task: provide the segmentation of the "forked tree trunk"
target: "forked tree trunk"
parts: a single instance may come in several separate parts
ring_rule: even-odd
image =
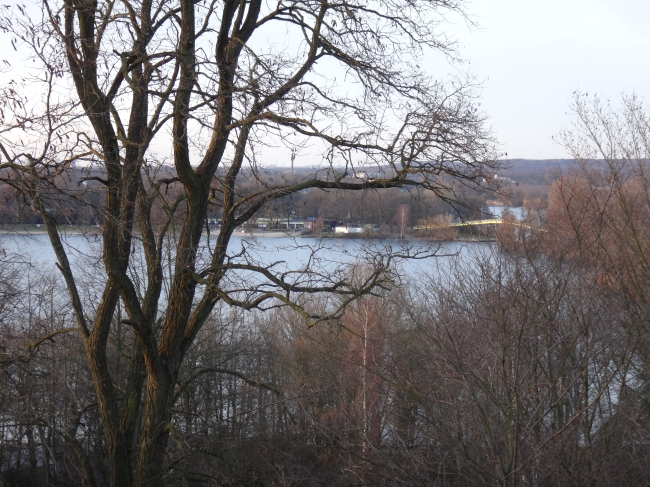
[[[251,288],[244,298],[219,287],[225,273],[242,267],[226,261],[226,249],[235,228],[245,223],[269,203],[310,188],[365,191],[408,186],[443,191],[437,181],[444,172],[470,183],[480,181],[485,168],[500,167],[492,158],[492,140],[482,127],[483,120],[464,93],[469,87],[452,87],[458,100],[439,99],[437,86],[419,86],[419,72],[402,73],[384,62],[386,45],[367,40],[409,37],[437,50],[451,48],[434,36],[429,15],[451,7],[443,0],[404,3],[408,10],[393,2],[379,2],[377,12],[355,2],[300,2],[265,6],[262,0],[228,0],[204,3],[193,0],[114,2],[90,0],[43,0],[43,39],[50,44],[55,37],[64,45],[63,54],[77,94],[64,109],[48,104],[49,139],[61,138],[49,108],[76,122],[77,104],[82,108],[89,126],[71,125],[61,129],[84,142],[71,143],[69,159],[62,163],[50,139],[40,160],[22,152],[7,168],[21,175],[20,190],[29,195],[42,216],[68,290],[94,386],[105,442],[111,487],[155,486],[162,482],[175,389],[183,358],[218,300],[248,310],[272,299],[290,306],[315,323],[330,318],[308,311],[293,299],[298,294],[325,292],[343,296],[346,304],[331,314],[338,317],[347,304],[382,284],[382,273],[391,267],[390,259],[377,261],[371,279],[359,286],[316,278],[317,285],[303,284],[252,265],[248,268],[269,280],[269,288]],[[93,319],[89,317],[49,205],[48,194],[61,194],[54,181],[78,158],[102,165],[101,175],[90,177],[104,186],[103,261],[107,279]],[[393,165],[390,177],[352,182],[334,168],[298,181],[273,182],[257,178],[258,188],[240,192],[241,182],[259,176],[256,169],[242,176],[250,134],[256,124],[320,140],[332,151],[324,154],[330,165],[357,152],[365,153],[372,163]],[[162,295],[162,248],[169,226],[176,218],[181,198],[171,206],[162,193],[161,186],[179,183],[186,206],[165,314],[157,308]],[[257,29],[275,22],[293,27],[305,37],[290,63],[278,52],[276,62],[254,52],[249,40]],[[116,317],[134,332],[135,342],[125,390],[112,375],[107,347],[119,300],[127,318]],[[364,86],[365,96],[359,105],[327,84],[318,87],[311,74],[326,57],[336,61]],[[221,193],[222,226],[209,267],[197,276],[197,253],[210,197]],[[174,176],[149,178],[150,143],[171,124]],[[146,261],[145,297],[128,273],[136,221]],[[210,132],[199,161],[194,161],[188,123],[204,116],[195,110],[211,110]],[[367,111],[372,99],[385,109],[403,106],[404,127],[389,137],[379,131],[382,107]],[[460,162],[449,170],[435,157],[440,133],[460,135],[453,153]],[[357,117],[361,127],[337,130],[339,125],[317,127],[325,116]],[[169,212],[162,229],[154,229],[150,208],[156,197]],[[57,59],[52,67],[37,41],[36,58],[42,59],[49,83],[61,75]],[[407,231],[410,215],[402,208],[400,235]],[[215,34],[197,53],[197,37]],[[204,296],[195,300],[199,281]],[[370,426],[364,418],[364,439]],[[22,168],[21,156],[31,161]],[[212,44],[212,54],[202,50]],[[232,160],[226,149],[233,146]]]
[[[161,369],[156,377],[149,376],[145,392],[146,396],[141,440],[135,467],[134,486],[143,487],[162,485],[162,478],[165,456],[170,430],[170,416],[175,380],[168,371]]]

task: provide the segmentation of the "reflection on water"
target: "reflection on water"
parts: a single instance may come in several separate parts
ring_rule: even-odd
[[[309,266],[325,272],[347,264],[353,264],[394,253],[405,255],[420,255],[415,259],[400,258],[395,261],[400,274],[414,275],[420,272],[435,272],[455,258],[468,262],[471,255],[493,249],[495,244],[484,242],[446,242],[432,244],[418,240],[323,239],[293,237],[233,237],[228,248],[232,262],[272,266],[276,272],[299,271]],[[0,238],[0,252],[20,255],[22,260],[44,271],[55,268],[56,258],[46,235],[2,234]],[[101,262],[101,240],[99,236],[71,235],[64,238],[71,262],[87,267]],[[201,247],[198,268],[209,263],[212,246],[205,241]],[[134,261],[140,261],[142,257],[138,246],[134,246]],[[173,249],[170,249],[166,260],[173,259]]]

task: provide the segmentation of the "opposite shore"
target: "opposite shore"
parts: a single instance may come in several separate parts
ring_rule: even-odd
[[[381,235],[337,234],[333,233],[315,234],[305,234],[299,231],[273,230],[269,231],[261,230],[243,230],[237,229],[232,236],[236,238],[295,238],[318,239],[342,239],[365,240],[423,240],[443,242],[490,242],[496,239],[487,237],[463,236],[450,239],[438,239],[407,234],[401,238],[396,234]],[[44,224],[14,224],[12,225],[0,225],[0,236],[15,235],[27,236],[32,235],[47,235]],[[101,227],[87,226],[61,225],[59,229],[62,235],[71,236],[101,236]],[[211,236],[218,234],[218,228],[209,231]],[[204,236],[209,233],[204,231]]]

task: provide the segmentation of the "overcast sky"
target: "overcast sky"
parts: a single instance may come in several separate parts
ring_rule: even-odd
[[[468,62],[459,66],[441,65],[439,60],[432,60],[428,70],[434,75],[457,69],[468,71],[484,82],[481,97],[482,108],[490,117],[493,130],[509,158],[547,159],[567,157],[566,151],[552,140],[552,136],[570,126],[569,106],[572,94],[576,90],[600,94],[604,99],[619,100],[621,93],[635,93],[650,104],[650,0],[472,0],[467,9],[480,25],[477,29],[470,29],[461,20],[449,18],[453,25],[441,26],[451,31],[459,41],[460,55]],[[0,59],[8,58],[20,70],[21,54],[6,48]],[[16,75],[12,70],[0,78]]]
[[[621,93],[636,92],[650,105],[650,0],[475,0],[468,8],[480,24],[479,30],[469,31],[461,22],[457,26],[462,55],[469,63],[466,67],[483,81],[482,106],[490,116],[493,128],[509,158],[545,159],[567,157],[565,150],[550,139],[553,135],[570,126],[569,103],[574,90],[598,93],[605,99],[618,100]]]

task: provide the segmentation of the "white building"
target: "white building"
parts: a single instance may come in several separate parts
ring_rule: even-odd
[[[350,234],[359,233],[364,233],[365,229],[362,227],[356,227],[340,226],[336,226],[334,230],[336,234],[337,233]]]

